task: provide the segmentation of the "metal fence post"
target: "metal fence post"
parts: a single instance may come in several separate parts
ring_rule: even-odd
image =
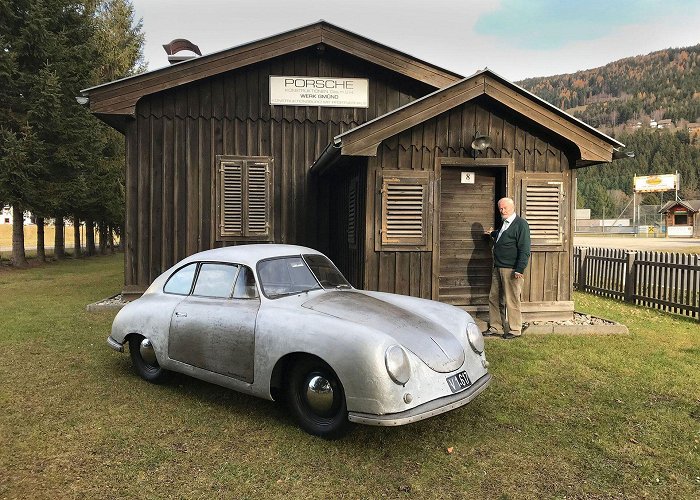
[[[588,247],[580,247],[579,265],[578,272],[578,291],[586,291],[586,284],[587,269],[588,265],[587,261]]]
[[[627,255],[624,296],[624,301],[627,302],[634,303],[635,299],[636,283],[636,268],[635,261],[637,251],[627,251]]]

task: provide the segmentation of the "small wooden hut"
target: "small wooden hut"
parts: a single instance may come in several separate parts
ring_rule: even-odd
[[[664,204],[664,206],[658,211],[665,216],[666,230],[667,237],[700,237],[700,200],[673,200]]]

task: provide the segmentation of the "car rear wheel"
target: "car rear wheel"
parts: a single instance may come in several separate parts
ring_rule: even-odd
[[[286,394],[289,407],[301,428],[310,434],[329,439],[336,439],[347,433],[349,426],[344,390],[338,378],[330,367],[319,359],[306,358],[297,362],[290,370]]]
[[[166,380],[168,374],[167,370],[161,368],[157,361],[154,349],[150,341],[144,337],[139,335],[132,335],[129,339],[129,350],[133,365],[137,374],[144,379],[153,383],[160,383]]]

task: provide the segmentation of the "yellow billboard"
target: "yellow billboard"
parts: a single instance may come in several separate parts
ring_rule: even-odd
[[[637,192],[656,192],[674,190],[678,188],[678,178],[677,174],[661,174],[663,175],[640,176],[634,176],[634,190]]]

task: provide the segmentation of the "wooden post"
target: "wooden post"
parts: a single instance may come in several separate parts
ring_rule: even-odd
[[[636,251],[627,251],[626,273],[625,278],[624,301],[627,302],[634,303],[635,299],[636,281],[636,267],[635,265]]]
[[[581,247],[580,250],[578,277],[577,281],[579,291],[586,291],[586,282],[588,262],[587,261],[588,247]]]

